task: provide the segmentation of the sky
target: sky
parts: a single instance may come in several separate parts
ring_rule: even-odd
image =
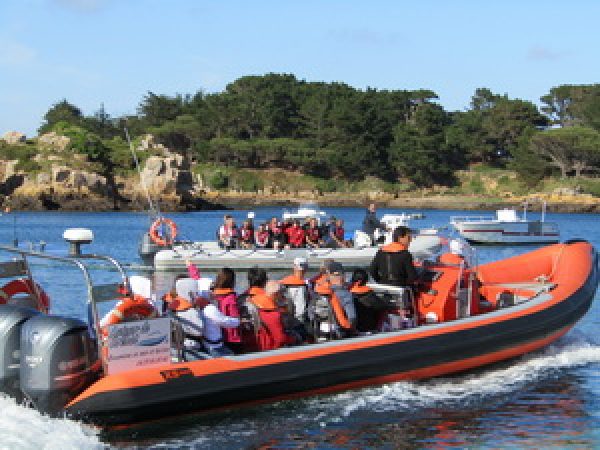
[[[361,0],[0,0],[0,135],[12,129],[34,136],[50,106],[64,99],[80,108],[85,115],[91,115],[102,106],[113,117],[134,113],[146,92],[169,95],[219,92],[240,76],[270,73],[289,73],[307,81],[343,82],[360,89],[431,89],[439,95],[439,103],[448,111],[468,109],[474,90],[480,87],[535,103],[555,85],[600,83],[600,1],[474,0]]]

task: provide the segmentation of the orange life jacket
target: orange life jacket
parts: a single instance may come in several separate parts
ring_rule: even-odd
[[[281,280],[280,281],[281,284],[287,286],[304,286],[306,285],[306,281],[304,279],[297,276],[293,274],[290,275],[285,277]]]
[[[382,251],[388,253],[396,253],[402,251],[407,250],[407,247],[405,245],[398,242],[393,242],[391,243],[386,245],[382,247],[381,248]]]
[[[372,289],[365,285],[361,285],[357,283],[354,283],[350,289],[350,292],[354,294],[365,294],[373,291],[372,290]]]
[[[328,297],[333,311],[337,321],[340,326],[345,329],[351,329],[352,326],[341,303],[339,299],[335,293],[329,281],[324,281],[315,286],[315,293]]]
[[[249,299],[257,308],[265,310],[276,310],[277,306],[274,300],[271,296],[267,295],[263,288],[255,287],[251,287],[248,291]]]
[[[182,297],[173,295],[169,292],[163,296],[163,300],[167,303],[169,308],[173,311],[185,311],[193,307],[192,303],[186,299]]]

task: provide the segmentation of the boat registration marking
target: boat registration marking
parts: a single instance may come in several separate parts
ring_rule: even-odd
[[[180,368],[165,370],[160,372],[165,381],[174,380],[172,379],[177,379],[183,376],[193,376],[193,372],[189,368],[185,367],[181,368]]]

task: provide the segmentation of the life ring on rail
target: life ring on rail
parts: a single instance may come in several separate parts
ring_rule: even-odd
[[[149,233],[151,240],[156,244],[160,246],[168,246],[172,245],[174,241],[178,231],[177,226],[173,220],[164,217],[160,217],[152,223],[150,228]],[[168,227],[169,232],[168,236],[163,236],[159,234],[159,229],[161,229],[163,225]]]
[[[13,297],[18,294],[25,294],[33,296],[35,298],[39,293],[39,302],[37,308],[41,307],[43,312],[47,312],[50,305],[50,301],[49,297],[41,287],[36,282],[35,284],[28,278],[21,278],[9,282],[0,289],[0,304],[5,304]]]
[[[157,316],[157,312],[154,306],[144,297],[137,295],[133,295],[132,297],[128,296],[121,299],[118,304],[114,307],[102,322],[103,327],[120,323],[126,321],[149,319]]]

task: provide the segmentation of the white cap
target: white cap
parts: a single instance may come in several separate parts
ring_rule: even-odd
[[[306,258],[302,257],[296,257],[293,262],[294,267],[302,269],[306,269],[308,267],[308,263]]]
[[[463,244],[458,240],[454,239],[450,241],[449,246],[450,252],[457,255],[462,255],[463,253]]]

